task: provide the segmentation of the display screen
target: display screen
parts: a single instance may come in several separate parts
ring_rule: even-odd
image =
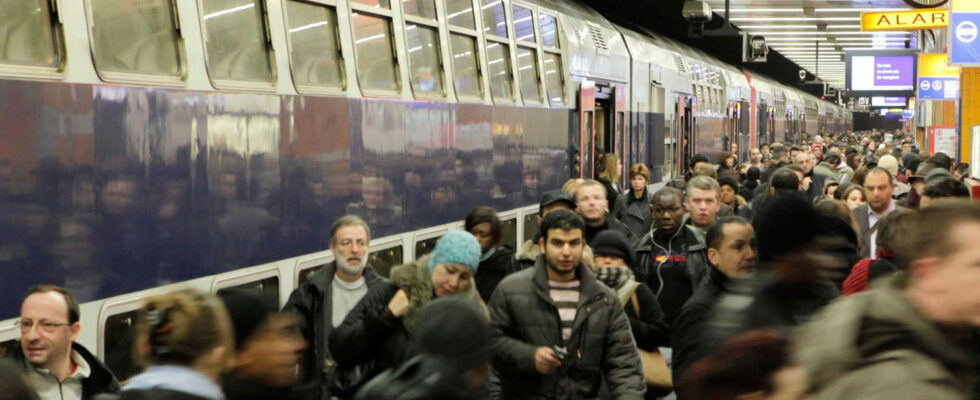
[[[855,95],[877,94],[883,96],[904,94],[909,95],[916,89],[916,57],[914,51],[906,50],[872,50],[868,51],[856,51],[848,52],[846,56],[847,64],[847,89]]]
[[[895,107],[901,107],[903,108],[907,106],[907,97],[881,97],[877,96],[871,98],[871,107],[886,107],[890,108]]]

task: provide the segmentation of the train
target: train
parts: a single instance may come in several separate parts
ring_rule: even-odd
[[[17,346],[16,319],[22,294],[30,285],[46,283],[67,287],[82,303],[80,342],[95,351],[123,380],[136,372],[131,355],[135,311],[146,296],[187,287],[213,292],[240,287],[255,289],[279,305],[300,282],[332,259],[327,231],[331,221],[350,212],[363,216],[373,228],[369,262],[382,272],[431,250],[440,235],[462,227],[460,220],[476,204],[495,207],[505,224],[505,243],[515,247],[535,234],[539,197],[569,178],[595,176],[594,160],[604,151],[619,154],[625,164],[646,163],[653,183],[679,178],[693,154],[736,153],[745,161],[750,147],[822,133],[842,133],[852,128],[850,111],[752,72],[744,71],[656,33],[617,26],[583,3],[554,0],[24,0],[0,5],[0,159],[0,356]]]

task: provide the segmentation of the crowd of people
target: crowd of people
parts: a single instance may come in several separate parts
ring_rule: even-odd
[[[329,232],[333,260],[300,285],[280,310],[245,289],[211,295],[189,289],[150,297],[138,312],[135,352],[142,372],[121,384],[101,361],[78,342],[81,312],[71,293],[57,286],[35,286],[24,297],[20,314],[21,345],[13,360],[0,362],[0,399],[189,399],[371,399],[654,399],[674,393],[679,399],[969,399],[979,392],[975,375],[980,346],[980,245],[980,206],[970,203],[964,168],[944,153],[926,154],[903,136],[865,133],[788,144],[772,143],[752,149],[745,163],[724,152],[713,163],[701,154],[691,157],[686,175],[653,192],[647,165],[630,165],[626,191],[617,186],[622,167],[615,155],[605,155],[598,179],[571,179],[561,188],[543,193],[539,206],[539,233],[515,250],[502,243],[503,227],[493,208],[476,207],[464,218],[464,229],[442,235],[432,252],[381,277],[368,263],[372,227],[353,214],[334,221]]]

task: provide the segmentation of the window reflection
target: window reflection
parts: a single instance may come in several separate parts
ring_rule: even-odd
[[[551,104],[564,104],[564,87],[560,55],[556,54],[544,53],[544,79],[546,86],[547,95]]]
[[[399,89],[393,51],[390,22],[387,18],[377,17],[355,13],[352,18],[354,31],[356,60],[361,88],[366,89],[395,91]]]
[[[406,14],[408,14],[430,19],[436,19],[436,15],[435,0],[403,0],[403,6]]]
[[[52,17],[48,0],[1,0],[0,6],[0,59],[3,63],[54,68],[61,64],[60,38],[52,23]]]
[[[539,18],[539,28],[542,39],[542,45],[550,47],[559,47],[557,31],[557,21],[556,17],[545,15],[541,15]]]
[[[454,83],[456,91],[458,96],[482,97],[483,94],[480,79],[477,58],[476,38],[457,34],[452,34],[450,38],[451,42],[451,47]]]
[[[290,0],[286,2],[287,20],[287,32],[289,36],[293,78],[297,86],[313,86],[335,88],[343,88],[342,62],[340,50],[337,45],[337,19],[335,10],[331,7]]]
[[[440,59],[440,49],[437,30],[418,25],[410,25],[406,30],[408,53],[411,71],[411,82],[413,90],[417,93],[431,94],[440,96],[444,95],[443,78]]]
[[[515,30],[515,34],[518,40],[528,41],[532,42],[536,40],[534,31],[532,11],[525,7],[514,5],[513,8],[513,14]]]
[[[446,11],[448,23],[451,25],[458,26],[470,29],[475,29],[475,23],[473,13],[473,9],[471,0],[446,0]]]
[[[535,50],[519,47],[517,54],[518,67],[521,91],[521,94],[525,102],[532,102],[539,103],[542,101],[540,91],[540,86],[538,76],[537,55]]]
[[[508,37],[507,32],[505,10],[502,0],[481,0],[482,8],[482,16],[484,27],[484,32],[502,37]]]
[[[512,74],[509,50],[509,46],[499,43],[492,42],[487,46],[488,64],[490,71],[490,81],[491,95],[495,101],[513,102]]]

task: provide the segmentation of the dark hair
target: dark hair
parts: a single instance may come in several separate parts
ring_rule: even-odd
[[[880,248],[884,248],[904,255],[911,247],[913,238],[916,234],[915,227],[915,212],[907,209],[898,208],[889,213],[880,221],[880,225],[876,239],[876,245]]]
[[[824,155],[824,156],[823,160],[828,163],[834,165],[838,165],[840,164],[842,160],[841,156],[837,153],[831,153]]]
[[[23,300],[34,294],[41,293],[55,292],[61,294],[65,301],[68,320],[69,325],[80,321],[80,312],[78,303],[72,294],[66,289],[62,287],[54,285],[37,285],[29,288]]]
[[[551,212],[546,215],[542,221],[540,227],[540,233],[543,239],[547,239],[550,230],[557,229],[567,231],[578,229],[582,231],[584,236],[585,225],[584,221],[579,214],[570,210],[560,209]]]
[[[340,229],[347,226],[358,225],[363,227],[366,231],[368,240],[370,241],[371,235],[371,231],[366,221],[365,221],[360,217],[356,215],[346,215],[339,218],[332,223],[329,231],[331,244],[335,242],[336,235],[339,230]]]
[[[723,176],[717,180],[717,182],[719,187],[724,186],[730,186],[733,190],[738,191],[739,187],[737,180],[735,178],[728,176]]]
[[[697,163],[701,162],[710,163],[709,159],[704,155],[702,154],[695,154],[691,159],[689,163],[689,168],[694,168]]]
[[[499,244],[502,236],[502,224],[493,208],[482,206],[478,206],[469,212],[464,221],[464,229],[468,232],[476,226],[482,223],[490,223],[490,234],[493,246]]]
[[[937,152],[930,158],[929,162],[935,165],[940,168],[944,169],[948,171],[952,169],[952,159],[946,154],[942,152]]]
[[[662,196],[666,196],[670,195],[675,197],[679,202],[683,203],[684,199],[685,199],[684,194],[681,190],[673,187],[666,186],[655,192],[651,200],[651,206],[653,205],[652,202],[656,202],[658,198]]]
[[[769,393],[774,390],[773,375],[789,364],[791,355],[790,342],[776,330],[759,330],[745,332],[727,342],[717,351],[694,364],[681,378],[677,390],[680,398],[723,400],[733,400],[743,395],[761,391]]]
[[[771,187],[776,190],[798,190],[800,182],[799,178],[795,170],[786,167],[782,167],[773,172],[769,182]]]
[[[779,159],[784,157],[788,155],[788,150],[783,146],[778,146],[780,147],[775,147],[771,148],[771,158],[775,160],[775,159]]]
[[[875,167],[869,169],[864,177],[864,180],[873,173],[884,173],[888,178],[890,184],[894,184],[894,179],[891,173],[887,170],[883,168],[879,167]]]
[[[801,151],[803,150],[799,147],[794,145],[795,146],[790,147],[790,152],[795,151]]]
[[[928,182],[924,187],[921,194],[932,199],[945,198],[970,198],[969,190],[965,184],[954,178],[947,176],[935,178]]]
[[[955,250],[949,240],[951,231],[961,224],[969,223],[980,224],[980,205],[974,204],[962,199],[944,199],[918,211],[916,218],[911,250],[913,250],[912,259],[918,259],[935,256],[946,256]]]
[[[747,220],[741,217],[735,216],[727,216],[718,219],[710,225],[706,233],[705,240],[708,247],[718,250],[719,249],[724,238],[724,227],[730,224],[742,224],[751,226],[751,223]]]
[[[8,359],[0,359],[0,394],[0,398],[11,400],[37,400],[38,396],[28,380],[23,367]]]

